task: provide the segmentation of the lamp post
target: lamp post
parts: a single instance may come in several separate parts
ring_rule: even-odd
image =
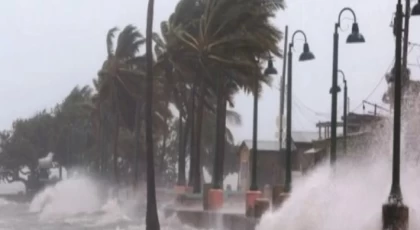
[[[278,182],[280,183],[282,182],[281,163],[283,159],[281,152],[282,152],[283,146],[283,121],[284,113],[285,91],[285,85],[287,58],[285,57],[284,56],[283,61],[282,75],[280,83],[280,95],[279,122],[279,168],[278,175],[279,177]],[[287,53],[288,37],[288,26],[285,27],[284,48],[284,52]],[[279,188],[283,189],[281,185],[277,186],[277,188],[272,188],[277,190],[273,194],[275,195],[280,191]]]
[[[257,144],[258,122],[258,87],[259,83],[258,78],[255,78],[254,86],[253,99],[253,129],[252,146],[251,177],[250,191],[254,191],[254,192],[258,191],[257,176],[257,157],[258,151]],[[271,59],[268,64],[272,66],[273,64]]]
[[[251,178],[250,191],[254,192],[258,191],[257,176],[257,155],[258,150],[257,146],[258,120],[258,84],[259,86],[258,78],[255,78],[255,84],[253,96],[253,128],[252,149],[252,157],[251,174]],[[272,57],[270,56],[268,61],[268,65],[264,72],[264,75],[272,75],[277,74],[277,70],[274,67]]]
[[[343,101],[344,99],[343,105],[344,109],[343,110],[343,147],[345,155],[347,152],[347,113],[347,103],[348,99],[347,82],[344,72],[342,70],[338,70],[339,73],[341,73],[343,80],[344,88],[344,92]]]
[[[253,99],[253,126],[252,149],[251,172],[251,181],[249,189],[246,194],[246,216],[255,216],[255,204],[257,199],[261,196],[261,192],[259,190],[257,182],[257,165],[258,156],[257,158],[258,150],[257,146],[258,120],[258,97],[259,79],[255,78],[254,86]],[[272,58],[270,55],[268,62],[268,66],[264,72],[264,75],[272,75],[277,73],[277,71],[274,67]]]
[[[338,73],[338,45],[339,37],[338,30],[341,25],[340,23],[342,14],[346,11],[350,11],[352,13],[354,20],[352,27],[352,32],[347,38],[347,43],[364,43],[365,41],[364,37],[359,32],[359,27],[357,21],[356,16],[354,12],[351,8],[345,7],[347,8],[342,9],[339,14],[338,21],[335,25],[334,29],[335,29],[334,35],[333,50],[333,65],[332,84],[332,88],[329,90],[332,96],[331,121],[331,153],[330,158],[331,164],[334,164],[336,160],[336,151],[337,129],[337,95],[340,90],[337,83]]]
[[[412,16],[420,16],[420,0],[418,0],[418,3],[413,7],[411,15],[412,13]]]
[[[283,68],[279,86],[280,87],[279,94],[279,146],[279,166],[280,164],[281,160],[282,140],[283,128],[283,123],[282,119],[284,112],[284,89],[285,73],[286,67],[285,69],[287,57],[283,57]],[[273,65],[272,57],[270,56],[268,63],[268,65],[264,72],[264,75],[275,75],[278,73],[276,68]],[[284,51],[285,53],[287,49],[287,42],[288,26],[286,26],[285,29],[285,35],[284,40],[285,43],[284,48],[285,46]],[[276,173],[276,171],[273,172]],[[279,181],[280,183],[280,178]]]
[[[292,134],[291,136],[292,130],[292,57],[293,59],[292,53],[292,49],[294,45],[294,39],[297,34],[301,34],[304,36],[304,40],[303,53],[299,56],[299,61],[307,61],[315,59],[314,54],[310,51],[306,35],[302,30],[298,30],[293,33],[289,46],[288,55],[287,90],[287,116],[286,139],[286,148],[285,171],[286,169],[285,178],[285,183],[284,192],[286,193],[290,192],[291,187],[292,175],[291,163],[292,147]]]
[[[394,67],[395,71],[394,86],[394,103],[393,150],[392,181],[390,194],[388,199],[388,203],[384,204],[382,208],[382,213],[383,229],[399,230],[400,229],[405,230],[408,228],[409,208],[403,204],[403,198],[400,183],[400,166],[401,118],[401,103],[402,71],[402,49],[401,45],[402,41],[402,34],[403,30],[402,26],[403,22],[403,13],[401,0],[398,0],[396,8],[396,13],[394,26],[395,26],[394,30],[396,38],[395,53],[395,63]],[[413,16],[420,16],[420,0],[414,7],[412,11]],[[406,12],[407,15],[410,12]]]

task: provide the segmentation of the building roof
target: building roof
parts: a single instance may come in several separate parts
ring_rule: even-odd
[[[319,138],[319,134],[318,132],[304,131],[294,131],[296,132],[292,132],[292,138],[294,142],[299,143],[312,143],[312,141],[320,139]]]
[[[348,138],[355,137],[359,137],[364,135],[368,135],[372,133],[373,132],[365,131],[359,131],[361,132],[348,133],[347,136]],[[325,138],[320,140],[314,140],[317,142],[330,141],[331,137],[327,137],[329,138]],[[337,135],[337,139],[342,139],[345,137],[342,135]]]
[[[323,149],[317,148],[312,148],[304,152],[304,154],[309,154],[307,155],[311,154],[314,154],[319,152]]]
[[[365,114],[349,113],[347,117],[349,123],[354,122],[369,122],[376,121],[380,120],[384,118],[385,117],[379,114],[377,115],[369,114]]]
[[[297,132],[292,132],[292,150],[296,150],[296,146],[295,143],[306,143],[310,144],[314,140],[318,140],[319,136],[318,132],[302,131],[295,131]],[[275,151],[279,150],[279,143],[278,141],[270,140],[258,140],[257,143],[257,147],[259,151]],[[252,149],[252,140],[244,140],[243,143],[250,149]],[[286,148],[285,138],[283,138],[282,149]]]
[[[266,140],[261,140],[257,141],[257,147],[258,151],[278,151],[280,147],[278,141]],[[252,149],[252,140],[245,140],[244,139],[243,144],[245,144],[248,149]],[[296,149],[296,147],[292,141],[292,150]],[[282,145],[282,149],[284,149],[286,148],[286,144],[284,142]]]

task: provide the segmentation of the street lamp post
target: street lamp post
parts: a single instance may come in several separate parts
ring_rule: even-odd
[[[275,173],[279,175],[278,176],[277,182],[279,182],[279,184],[272,188],[274,189],[273,190],[277,191],[273,193],[274,197],[283,188],[280,184],[283,177],[281,175],[280,169],[281,163],[283,159],[282,155],[283,143],[283,120],[284,112],[285,90],[285,81],[286,73],[287,57],[283,57],[282,75],[281,75],[279,87],[279,121],[278,129],[279,151],[279,171],[275,171]],[[287,53],[288,37],[288,27],[286,24],[285,28],[284,39],[284,53]],[[275,74],[277,74],[277,70],[275,68],[274,70]],[[267,67],[266,72],[268,72],[269,68],[268,69]],[[273,70],[270,71],[273,72]]]
[[[253,99],[253,131],[252,144],[251,177],[251,181],[249,189],[246,194],[246,215],[251,216],[255,215],[255,204],[256,200],[260,197],[261,193],[258,188],[257,179],[257,169],[258,163],[257,165],[258,155],[257,157],[258,151],[257,145],[258,121],[258,105],[259,79],[255,78],[254,86]],[[272,58],[270,55],[268,62],[268,66],[264,72],[264,75],[272,75],[277,74],[277,70],[274,67]]]
[[[420,0],[418,0],[418,3],[413,7],[411,15],[412,13],[412,16],[420,16]]]
[[[402,49],[401,45],[402,41],[402,34],[403,30],[402,26],[403,22],[403,13],[401,0],[398,0],[395,19],[394,28],[396,38],[395,53],[395,63],[394,67],[395,71],[394,86],[394,104],[393,149],[392,181],[390,194],[388,199],[388,203],[384,204],[382,208],[382,213],[383,229],[398,230],[406,230],[408,226],[409,211],[407,206],[403,204],[403,198],[400,183],[400,173],[401,129],[401,103],[402,71]],[[414,7],[412,11],[413,16],[420,16],[420,0]],[[406,12],[407,15],[410,12]]]
[[[252,148],[252,157],[251,174],[251,178],[250,191],[258,191],[257,176],[257,158],[258,150],[257,146],[258,120],[258,87],[259,83],[258,78],[255,78],[254,86],[253,99],[253,127]],[[270,65],[270,60],[269,63]],[[272,60],[271,63],[272,65]]]
[[[298,30],[293,33],[291,41],[289,45],[288,55],[287,90],[287,116],[286,139],[286,147],[285,170],[286,170],[285,177],[285,183],[284,192],[289,193],[291,189],[292,173],[291,165],[292,147],[292,98],[292,49],[294,45],[294,39],[297,34],[301,34],[304,36],[304,40],[303,53],[299,56],[299,61],[307,61],[315,59],[314,54],[310,51],[306,35],[302,30]]]
[[[329,90],[332,96],[331,121],[331,153],[330,158],[331,164],[334,164],[336,160],[336,151],[337,129],[337,95],[340,90],[338,86],[337,80],[338,76],[338,45],[339,37],[338,30],[341,25],[340,23],[342,14],[346,11],[350,11],[352,13],[354,20],[352,27],[352,32],[347,38],[347,43],[361,43],[365,42],[364,36],[359,33],[359,29],[355,13],[351,8],[345,7],[347,8],[342,9],[339,14],[338,21],[335,25],[334,29],[335,29],[334,35],[333,52],[333,65],[332,84],[332,88]]]
[[[343,110],[343,146],[344,152],[346,155],[347,151],[347,126],[348,128],[347,115],[348,111],[347,110],[347,103],[348,99],[347,82],[344,72],[342,70],[338,70],[339,74],[340,72],[343,78],[344,89],[344,93],[343,100],[344,100],[343,105],[344,109]]]

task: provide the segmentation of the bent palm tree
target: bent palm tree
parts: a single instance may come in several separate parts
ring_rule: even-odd
[[[178,65],[194,73],[198,67],[205,82],[217,98],[217,127],[219,127],[216,143],[216,154],[214,166],[223,165],[226,103],[230,96],[229,92],[241,89],[252,91],[256,81],[270,83],[268,79],[260,71],[259,60],[267,60],[270,53],[281,57],[280,51],[277,45],[281,38],[281,32],[270,23],[269,19],[273,17],[276,10],[284,7],[283,0],[243,0],[239,1],[223,0],[203,1],[195,0],[181,0],[169,21],[169,31],[176,40],[168,43],[168,51],[176,51],[177,55],[186,57]],[[213,185],[217,188],[221,187],[220,175],[215,175]],[[217,168],[214,172],[220,172]]]
[[[110,29],[106,38],[108,58],[104,63],[102,69],[98,72],[100,85],[98,94],[98,98],[101,104],[105,103],[110,104],[112,112],[112,120],[114,125],[113,132],[113,164],[115,180],[118,184],[119,179],[117,161],[118,163],[118,137],[121,118],[129,129],[133,127],[133,119],[128,118],[134,114],[133,108],[135,103],[134,99],[136,95],[136,88],[133,89],[132,82],[138,82],[139,77],[142,73],[137,69],[132,69],[132,63],[137,59],[136,54],[139,50],[139,46],[144,43],[144,39],[134,26],[128,25],[123,30],[118,37],[117,42],[117,46],[114,53],[113,46],[113,39],[117,28]]]

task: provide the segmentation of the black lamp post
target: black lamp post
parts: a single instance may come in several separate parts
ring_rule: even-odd
[[[256,81],[255,84],[253,96],[253,127],[252,148],[252,157],[251,174],[251,178],[250,191],[258,191],[257,176],[257,159],[258,161],[257,155],[258,149],[257,144],[258,122],[258,84],[259,86],[258,78],[255,78]],[[268,61],[268,65],[264,72],[265,75],[272,75],[277,74],[277,70],[274,67],[272,57],[270,56]]]
[[[401,126],[401,103],[402,71],[402,49],[401,45],[402,41],[402,34],[403,30],[402,26],[403,22],[403,13],[401,0],[398,0],[394,25],[395,26],[394,30],[396,38],[395,53],[395,63],[394,68],[395,72],[394,85],[394,122],[393,131],[394,129],[393,138],[393,156],[392,179],[391,189],[387,204],[384,204],[382,208],[382,213],[383,229],[400,230],[398,229],[405,230],[408,228],[409,208],[403,204],[403,198],[400,183],[400,174]],[[420,0],[414,7],[411,15],[416,16],[420,15]]]
[[[253,97],[253,127],[252,148],[252,157],[251,174],[251,178],[250,191],[258,191],[257,176],[257,156],[258,152],[257,148],[257,144],[258,122],[258,87],[259,81],[258,83],[258,78],[255,78]],[[268,63],[268,67],[265,72],[273,71],[270,68],[270,63],[272,68],[273,68],[273,63],[271,59],[270,59]]]
[[[413,7],[412,12],[412,16],[420,16],[420,0],[418,0],[418,3]]]
[[[298,30],[293,33],[291,41],[289,45],[288,56],[288,65],[287,70],[288,68],[287,83],[287,117],[286,140],[286,152],[285,167],[286,171],[285,176],[285,183],[284,192],[289,193],[291,188],[292,174],[291,164],[292,164],[291,160],[292,152],[292,134],[291,136],[292,130],[292,49],[294,45],[294,39],[296,35],[300,33],[304,36],[304,40],[303,53],[299,56],[299,61],[307,61],[315,59],[314,53],[310,52],[309,46],[307,42],[306,34],[302,30]]]
[[[340,90],[337,83],[338,73],[338,45],[339,39],[338,28],[340,28],[340,23],[342,14],[346,11],[350,11],[353,15],[354,21],[351,34],[347,38],[347,43],[364,43],[365,41],[364,37],[359,33],[359,29],[358,25],[354,11],[350,8],[346,7],[346,8],[342,9],[339,14],[338,21],[335,25],[334,29],[335,29],[334,35],[333,52],[333,66],[332,83],[332,87],[330,90],[332,97],[331,120],[331,154],[330,156],[331,164],[334,164],[336,160],[336,151],[337,129],[337,95]]]
[[[339,74],[340,72],[343,78],[344,89],[343,104],[344,109],[343,110],[343,146],[344,152],[346,155],[347,151],[347,112],[347,104],[348,100],[347,81],[344,73],[342,70],[338,70]]]

